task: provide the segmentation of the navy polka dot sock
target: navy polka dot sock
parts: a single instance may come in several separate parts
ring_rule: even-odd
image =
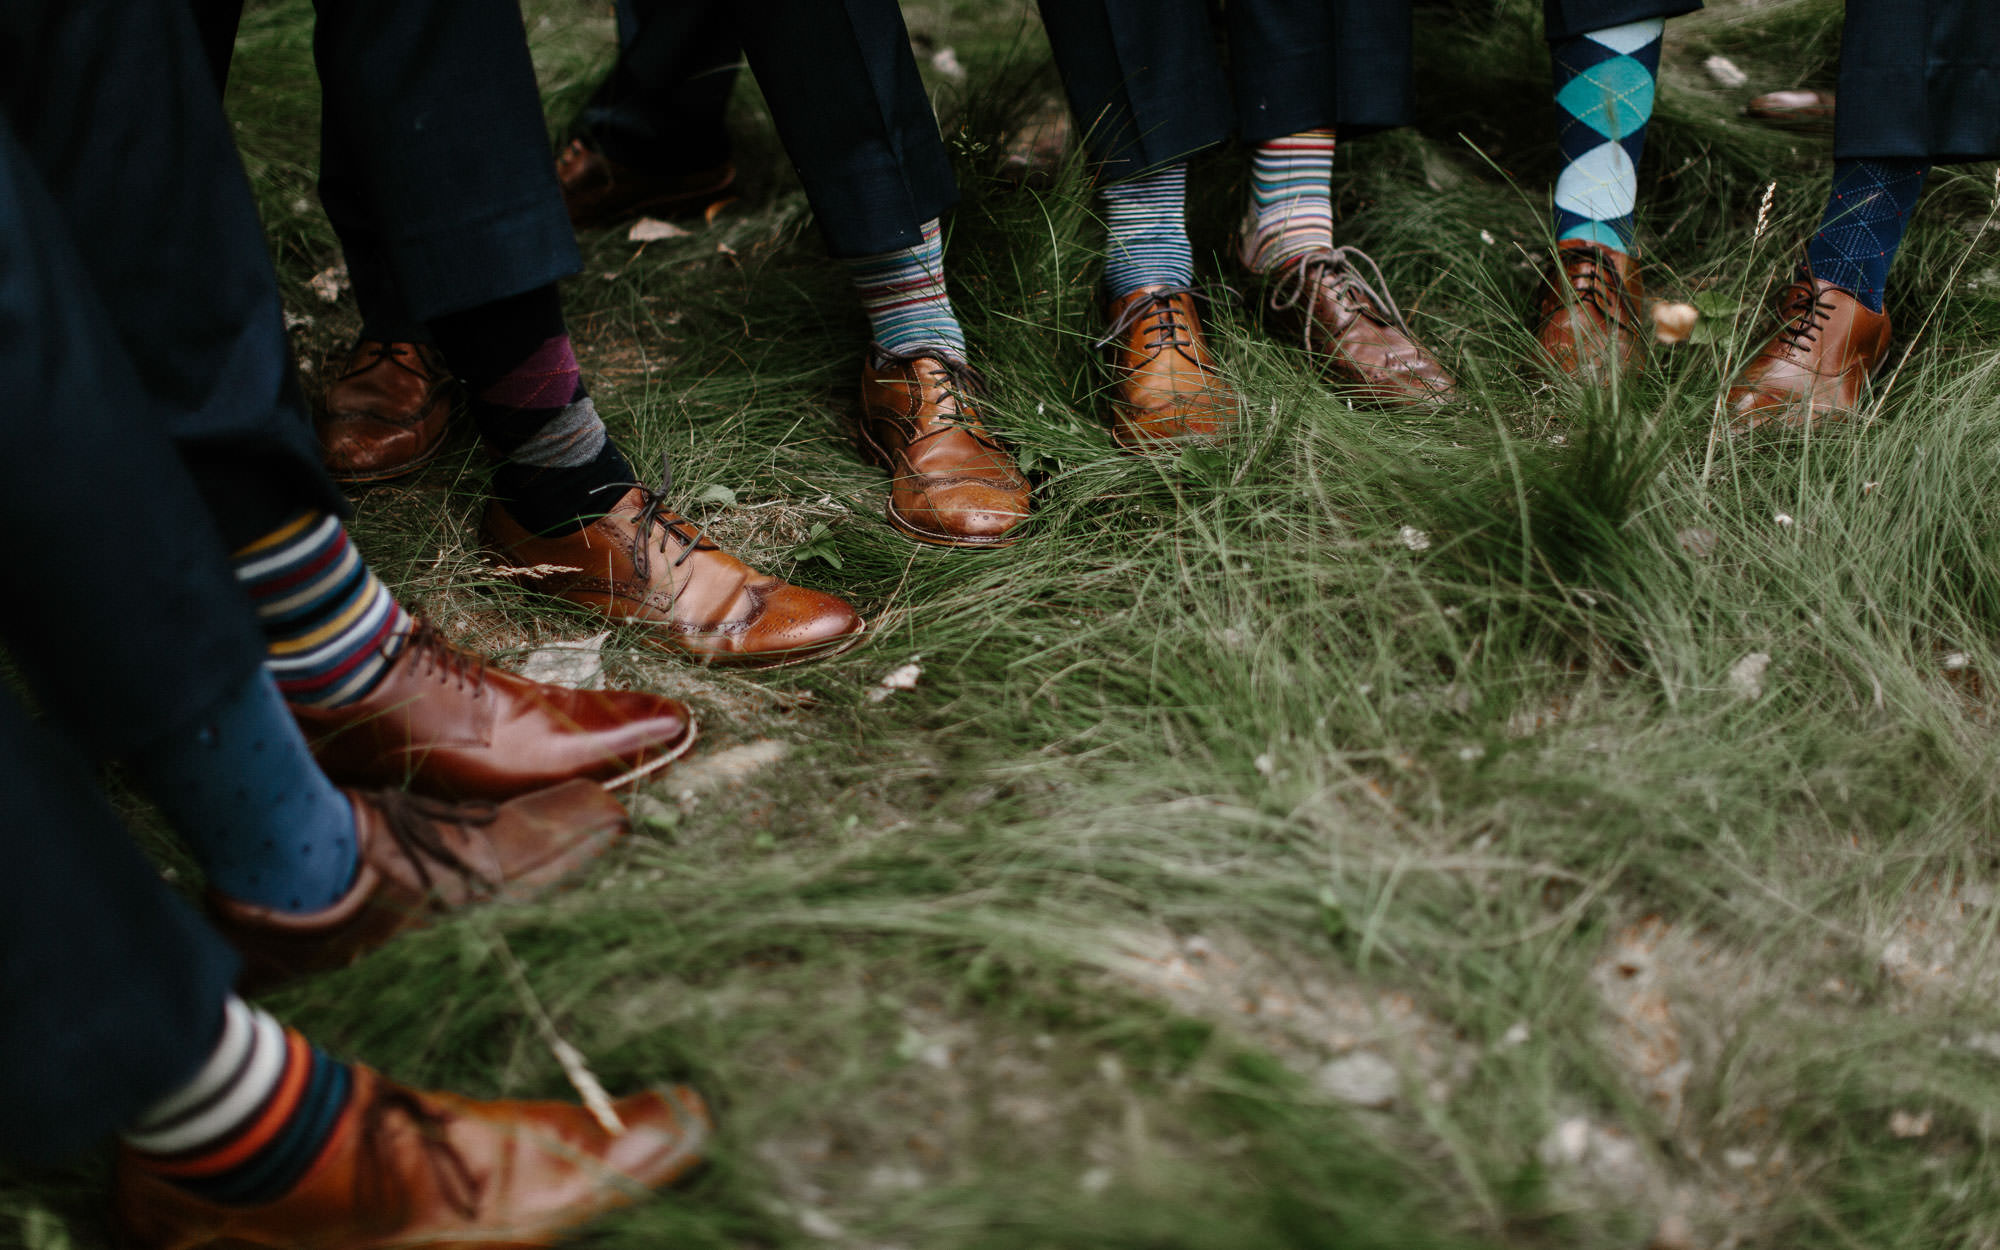
[[[1874,312],[1882,312],[1886,278],[1927,175],[1928,165],[1916,159],[1849,160],[1836,161],[1832,190],[1819,227],[1807,248],[1811,275],[1846,290]]]
[[[157,803],[194,852],[214,888],[232,899],[294,913],[319,911],[345,895],[355,876],[357,860],[352,807],[318,768],[272,677],[261,667],[192,724],[135,754],[129,762],[142,789]]]

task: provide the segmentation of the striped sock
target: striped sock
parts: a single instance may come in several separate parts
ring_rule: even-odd
[[[1331,127],[1287,135],[1258,144],[1252,156],[1250,192],[1250,222],[1246,227],[1245,254],[1253,271],[1268,274],[1293,257],[1333,247],[1331,180],[1337,133]]]
[[[1585,240],[1625,253],[1631,251],[1637,188],[1637,164],[1643,152],[1647,127],[1653,108],[1665,19],[1653,17],[1551,43],[1555,98],[1561,112],[1560,141],[1565,164],[1555,190],[1555,229],[1559,240]]]
[[[1872,160],[1836,160],[1832,189],[1820,225],[1806,249],[1812,277],[1825,280],[1855,295],[1868,309],[1881,313],[1886,279],[1929,170],[1921,160],[1887,158]]]
[[[365,697],[383,677],[411,628],[411,619],[362,560],[336,516],[309,512],[234,554],[237,577],[252,598],[269,645],[267,666],[290,703],[324,708],[339,707]]]
[[[252,1207],[273,1201],[288,1193],[319,1158],[350,1098],[352,1072],[267,1015],[232,996],[225,1005],[222,1035],[209,1059],[188,1083],[152,1107],[123,1137],[139,1167],[212,1203]]]
[[[1178,163],[1102,188],[1107,236],[1104,282],[1107,294],[1114,300],[1147,286],[1190,287],[1193,281],[1192,247],[1186,229],[1185,209],[1187,164]]]
[[[918,245],[874,256],[843,261],[869,321],[875,343],[892,356],[910,356],[937,353],[962,362],[968,352],[963,330],[953,313],[944,280],[941,228],[936,218],[922,225],[922,240]]]

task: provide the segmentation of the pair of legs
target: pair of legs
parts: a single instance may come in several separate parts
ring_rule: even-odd
[[[740,54],[757,76],[779,135],[799,174],[829,252],[846,267],[871,328],[861,387],[860,450],[891,473],[887,518],[905,537],[934,546],[999,547],[1017,539],[1030,511],[1029,485],[1006,450],[980,425],[970,349],[945,287],[942,217],[958,199],[950,163],[895,0],[761,0],[753,4],[620,0],[621,60],[579,120],[583,134],[558,161],[572,218],[596,225],[675,203],[674,178],[727,150],[722,124],[728,74]]]
[[[0,837],[12,869],[1,882],[0,1155],[54,1162],[122,1132],[116,1213],[133,1246],[425,1244],[488,1240],[510,1226],[546,1235],[685,1171],[707,1123],[698,1099],[685,1091],[626,1100],[619,1134],[560,1104],[480,1104],[408,1090],[326,1056],[232,996],[240,957],[168,889],[118,826],[91,773],[103,759],[124,759],[208,869],[215,903],[251,955],[301,951],[330,936],[348,957],[448,899],[522,884],[622,829],[622,814],[591,781],[483,810],[335,790],[315,766],[266,668],[269,646],[230,546],[300,506],[334,506],[286,379],[275,291],[249,199],[185,14],[173,0],[53,0],[12,5],[0,17],[0,43],[39,50],[0,90],[0,355],[16,383],[17,417],[0,425],[0,590],[9,605],[0,632],[48,719],[39,726],[0,692]],[[136,558],[82,557],[53,524],[83,502],[139,523]],[[297,923],[349,899],[345,934]],[[441,1157],[461,1179],[517,1167],[501,1185],[444,1185]],[[107,566],[121,599],[106,604]]]
[[[367,328],[342,380],[366,402],[328,409],[319,434],[336,474],[351,481],[380,480],[419,465],[440,446],[451,405],[446,369],[462,384],[471,418],[500,462],[482,531],[504,566],[522,582],[643,627],[646,640],[710,663],[764,665],[815,658],[857,643],[863,624],[846,602],[757,573],[707,541],[642,482],[596,411],[567,332],[556,281],[581,263],[548,156],[538,96],[518,7],[473,0],[319,0],[314,45],[323,97],[321,196],[347,257]],[[213,30],[228,29],[241,0],[192,0]]]
[[[1745,431],[1769,424],[1797,426],[1848,416],[1859,406],[1866,380],[1885,358],[1891,337],[1884,299],[1887,278],[1931,165],[1990,159],[2000,154],[2000,88],[1990,68],[2000,60],[2000,29],[1974,4],[1935,4],[1919,19],[1886,0],[1848,0],[1837,94],[1851,103],[1836,115],[1831,191],[1818,228],[1807,243],[1805,261],[1778,299],[1778,327],[1733,380],[1727,399],[1735,430]]]

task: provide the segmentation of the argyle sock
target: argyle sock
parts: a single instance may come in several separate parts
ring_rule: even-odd
[[[609,436],[587,392],[563,320],[560,298],[553,285],[432,320],[431,330],[450,367],[466,386],[469,412],[489,445],[506,459],[493,476],[494,495],[512,517],[531,532],[547,536],[573,531],[604,516],[636,475]]]
[[[1564,164],[1555,191],[1555,228],[1558,240],[1586,240],[1623,253],[1631,251],[1637,188],[1637,165],[1643,151],[1647,126],[1653,107],[1665,20],[1654,17],[1551,42],[1555,97],[1561,114],[1560,140]]]
[[[1250,222],[1246,227],[1246,256],[1253,271],[1268,274],[1293,257],[1333,247],[1330,185],[1336,142],[1336,130],[1325,127],[1282,136],[1257,145],[1252,156],[1250,192]]]
[[[294,913],[319,911],[343,896],[351,886],[358,863],[351,803],[322,774],[269,673],[259,668],[187,727],[133,753],[128,762],[137,781],[191,846],[212,887],[232,899]]]
[[[1836,160],[1832,188],[1819,228],[1806,248],[1812,275],[1851,293],[1873,312],[1882,312],[1885,281],[1926,178],[1929,166],[1915,159]]]
[[[232,996],[225,1003],[222,1033],[208,1060],[189,1082],[149,1109],[122,1137],[139,1168],[208,1201],[228,1206],[254,1206],[274,1201],[291,1191],[324,1150],[352,1094],[352,1071],[308,1043],[302,1036]]]
[[[902,356],[938,353],[962,362],[967,355],[966,337],[952,310],[944,279],[942,238],[939,221],[933,218],[922,225],[922,241],[916,246],[843,262],[868,318],[875,343],[891,354]]]
[[[1107,295],[1115,300],[1147,286],[1190,287],[1193,281],[1192,246],[1187,232],[1185,212],[1187,164],[1179,162],[1102,188],[1107,236],[1104,282]]]
[[[323,708],[339,707],[366,697],[386,673],[411,628],[410,618],[359,556],[337,516],[307,512],[234,554],[236,576],[252,599],[269,646],[267,666],[288,702]]]

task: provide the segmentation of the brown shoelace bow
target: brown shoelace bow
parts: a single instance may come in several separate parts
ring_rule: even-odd
[[[703,526],[691,521],[667,506],[667,499],[672,486],[672,474],[669,454],[663,451],[661,455],[661,481],[657,489],[642,482],[621,483],[596,489],[640,490],[642,497],[630,553],[635,571],[640,578],[650,578],[650,548],[662,555],[667,554],[669,537],[685,548],[673,561],[672,567],[678,568],[696,552],[721,550],[718,546],[704,537]],[[658,529],[657,542],[650,542],[656,525]]]
[[[436,672],[460,687],[470,686],[475,697],[482,697],[487,660],[450,644],[427,621],[413,620],[411,628],[396,634],[382,644],[382,652],[387,659],[391,643],[402,640],[403,648],[397,655],[408,653],[407,663],[415,663],[425,670]]]
[[[449,802],[396,790],[382,790],[369,796],[382,814],[387,831],[414,868],[426,892],[434,883],[429,865],[433,860],[456,872],[467,887],[479,892],[493,884],[486,882],[444,842],[436,826],[441,823],[470,828],[490,825],[497,819],[498,807],[490,802]]]
[[[1392,296],[1378,264],[1361,249],[1341,245],[1324,252],[1310,253],[1283,269],[1270,288],[1269,307],[1274,311],[1287,311],[1312,302],[1322,290],[1341,305],[1391,322],[1408,336],[1414,337]],[[1360,266],[1365,264],[1374,281],[1363,275]],[[1306,332],[1310,338],[1312,323],[1308,320]]]
[[[970,363],[941,355],[922,353],[917,356],[900,356],[884,352],[878,357],[878,363],[907,363],[916,359],[930,359],[933,363],[928,370],[929,380],[956,404],[955,414],[960,420],[945,419],[939,422],[938,427],[911,439],[910,446],[956,429],[964,432],[989,451],[999,453],[1001,449],[997,440],[976,424],[977,416],[968,416],[967,409],[973,406],[975,398],[986,393],[989,388],[984,377]]]
[[[1170,348],[1177,351],[1192,364],[1201,364],[1194,354],[1195,342],[1192,321],[1183,317],[1175,300],[1188,292],[1186,288],[1167,288],[1152,292],[1128,306],[1094,345],[1101,349],[1116,341],[1142,320],[1153,319],[1146,327],[1145,349],[1154,356]]]
[[[369,1166],[356,1169],[354,1184],[356,1209],[395,1213],[406,1209],[403,1195],[387,1193],[389,1169],[380,1144],[392,1112],[407,1118],[439,1183],[437,1189],[454,1211],[469,1220],[477,1216],[483,1186],[457,1148],[447,1139],[447,1116],[428,1108],[413,1092],[381,1081],[363,1113],[360,1134],[362,1148],[369,1157]]]
[[[433,375],[426,369],[410,364],[406,358],[416,358],[421,365],[421,358],[411,345],[385,341],[376,343],[366,358],[341,375],[343,381],[357,376],[384,362],[391,364],[418,378],[428,384],[434,380]]]

